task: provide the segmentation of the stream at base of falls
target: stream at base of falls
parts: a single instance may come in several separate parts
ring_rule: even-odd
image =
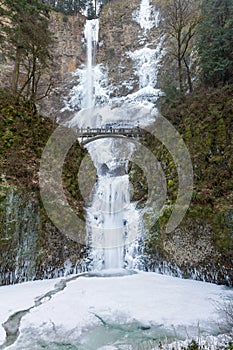
[[[127,324],[104,324],[97,326],[87,328],[76,341],[69,341],[65,336],[63,341],[58,341],[48,342],[41,340],[36,340],[36,335],[32,342],[34,347],[30,349],[42,350],[44,349],[51,350],[154,350],[161,349],[162,343],[165,348],[169,344],[176,344],[176,348],[180,349],[184,341],[189,337],[189,343],[193,338],[202,337],[201,331],[197,326],[192,328],[183,326],[177,327],[173,329],[167,329],[161,324],[149,326],[135,322]],[[22,350],[22,344],[19,343],[19,347],[15,346],[13,350]],[[205,339],[206,334],[202,336]],[[30,329],[28,329],[28,333],[30,333]],[[24,349],[29,349],[28,347]]]
[[[182,326],[172,329],[166,329],[162,324],[154,325],[144,325],[137,322],[126,324],[104,324],[87,328],[76,341],[69,341],[65,336],[63,341],[56,341],[48,342],[37,339],[37,337],[34,333],[33,341],[31,338],[31,347],[33,343],[32,349],[41,350],[45,349],[50,350],[152,350],[161,348],[161,344],[166,345],[175,342],[177,344],[187,339],[187,333],[190,337],[190,342],[192,336],[196,338],[198,333],[200,336],[200,329],[197,327],[189,328]],[[19,347],[13,347],[14,350],[22,350],[22,345],[19,341]],[[28,334],[30,334],[30,329],[28,329]],[[29,347],[24,348],[29,350]]]
[[[58,342],[46,343],[39,340],[36,344],[36,349],[39,350],[45,349],[50,350],[102,350],[138,350],[145,349],[150,350],[162,343],[170,343],[176,339],[174,331],[165,329],[160,325],[149,327],[150,326],[141,325],[135,322],[130,324],[120,324],[102,325],[88,329],[80,338],[77,342]],[[180,340],[185,339],[181,337]]]

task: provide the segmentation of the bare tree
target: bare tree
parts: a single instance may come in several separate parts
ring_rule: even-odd
[[[171,55],[173,56],[177,63],[178,72],[179,86],[181,96],[185,95],[184,94],[184,71],[186,71],[186,75],[190,93],[193,88],[189,63],[192,46],[193,39],[196,33],[197,25],[200,20],[200,0],[167,0],[162,8],[162,14],[164,26],[165,31],[168,36],[168,43],[171,51]]]
[[[45,73],[51,62],[52,57],[50,51],[50,47],[53,41],[52,34],[49,29],[49,14],[48,7],[38,0],[31,0],[30,2],[23,0],[12,1],[10,0],[2,0],[0,3],[0,14],[3,13],[5,21],[3,24],[1,20],[0,33],[3,37],[4,45],[7,46],[5,53],[11,58],[14,63],[14,68],[12,74],[12,89],[16,96],[24,96],[33,102],[43,97],[48,92],[48,87],[44,85],[44,91],[41,90],[42,73]]]
[[[221,303],[217,306],[217,310],[221,318],[221,322],[219,326],[222,332],[227,333],[233,336],[233,297],[232,297],[228,296],[230,297],[225,298],[222,303]]]

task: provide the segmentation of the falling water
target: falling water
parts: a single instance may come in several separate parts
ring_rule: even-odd
[[[95,250],[99,250],[100,255],[99,259],[103,261],[103,265],[105,269],[114,269],[123,268],[124,254],[124,247],[126,235],[126,220],[124,214],[125,209],[129,204],[129,195],[128,191],[129,185],[128,175],[108,177],[108,175],[100,177],[94,197],[92,205],[89,211],[88,211],[89,225],[88,225],[91,230],[91,242]]]
[[[87,210],[87,227],[89,243],[92,248],[90,256],[93,262],[92,267],[95,269],[119,269],[124,268],[124,257],[127,244],[133,240],[138,235],[139,219],[139,213],[135,208],[135,203],[130,203],[129,178],[127,173],[128,163],[127,159],[133,152],[133,145],[124,143],[121,139],[113,139],[109,138],[95,141],[90,143],[87,147],[95,166],[97,170],[98,178],[95,188],[91,206]]]
[[[95,103],[94,94],[94,89],[93,80],[94,78],[93,69],[95,52],[98,41],[99,25],[99,21],[98,19],[94,19],[92,20],[87,20],[85,27],[84,34],[86,40],[87,50],[86,74],[86,90],[85,88],[86,99],[85,108],[93,108]]]
[[[123,268],[125,264],[124,259],[126,251],[126,245],[136,237],[138,232],[139,214],[135,207],[135,203],[130,203],[129,182],[127,171],[128,156],[133,153],[133,146],[129,141],[126,145],[121,139],[116,140],[112,138],[102,140],[98,140],[87,145],[88,151],[97,170],[98,176],[98,180],[95,186],[92,201],[92,205],[86,209],[87,217],[87,228],[88,244],[90,247],[90,252],[89,256],[92,261],[91,265],[93,269],[119,269]],[[86,65],[80,75],[82,78],[82,89],[84,92],[81,96],[81,109],[76,119],[72,121],[71,126],[75,125],[81,127],[106,127],[106,122],[97,111],[96,104],[96,87],[97,83],[95,75],[96,71],[95,60],[95,51],[98,39],[99,20],[87,20],[85,27],[84,33],[86,45]],[[108,116],[110,115],[110,123],[113,123],[114,113],[107,111]],[[122,112],[120,117],[122,121]]]
[[[134,252],[138,250],[138,239],[142,231],[142,222],[141,213],[136,208],[136,204],[130,202],[129,179],[127,172],[127,163],[134,151],[134,145],[130,142],[124,143],[122,139],[117,140],[111,137],[107,139],[100,139],[89,143],[86,147],[97,170],[98,178],[94,188],[91,206],[86,208],[88,244],[90,248],[89,257],[91,261],[91,269],[118,269],[126,266],[131,268],[140,266]],[[128,56],[133,62],[135,69],[135,73],[139,78],[139,90],[122,97],[110,98],[111,87],[107,82],[106,73],[101,65],[95,65],[95,52],[98,41],[99,20],[87,20],[84,31],[87,56],[86,66],[76,72],[80,83],[72,92],[70,102],[67,106],[68,109],[77,103],[78,111],[68,125],[72,127],[90,127],[99,128],[111,125],[115,127],[125,124],[134,128],[139,120],[141,126],[146,126],[153,122],[157,112],[156,105],[160,90],[156,88],[158,69],[157,65],[161,57],[163,39],[159,40],[156,48],[152,49],[146,46],[134,52],[127,52]],[[151,29],[158,26],[158,13],[150,3],[150,0],[142,0],[140,8],[134,15],[134,20],[140,24],[144,38]],[[139,35],[138,41],[142,40]]]

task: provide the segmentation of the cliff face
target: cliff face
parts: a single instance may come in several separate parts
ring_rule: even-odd
[[[81,64],[85,63],[85,49],[83,43],[83,31],[86,18],[79,14],[76,16],[66,16],[60,13],[52,12],[51,17],[50,28],[54,36],[54,42],[52,46],[53,63],[50,70],[50,77],[52,84],[51,92],[48,97],[39,103],[39,110],[42,115],[48,116],[54,120],[60,119],[60,111],[63,106],[63,100],[70,90],[72,86],[72,74]],[[44,77],[46,83],[46,76],[45,78]]]
[[[101,63],[106,67],[108,67],[109,84],[114,86],[113,95],[118,96],[125,95],[130,92],[124,82],[131,82],[131,85],[136,84],[136,79],[134,76],[132,62],[127,54],[138,46],[138,33],[140,30],[140,26],[136,22],[132,21],[132,14],[140,5],[140,1],[128,2],[115,1],[105,6],[101,14],[100,21],[100,28],[99,45],[97,53],[97,63]]]
[[[16,283],[34,279],[51,278],[61,276],[67,273],[81,271],[80,261],[84,253],[83,248],[79,245],[72,241],[59,231],[51,222],[42,208],[37,198],[35,198],[35,193],[10,185],[0,185],[0,211],[1,215],[0,228],[0,285]]]
[[[108,68],[109,84],[113,86],[112,96],[123,96],[134,91],[134,89],[138,88],[138,77],[135,73],[135,68],[132,60],[129,55],[130,53],[140,49],[145,46],[149,48],[156,48],[156,41],[161,34],[161,29],[155,26],[149,30],[142,28],[136,20],[137,14],[139,11],[141,2],[139,0],[132,2],[115,1],[111,2],[103,8],[100,18],[100,36],[99,45],[97,53],[97,63],[101,63]],[[160,6],[160,1],[154,0],[150,2],[153,6],[155,12]]]
[[[39,171],[42,152],[48,140],[57,125],[47,118],[41,118],[26,101],[17,101],[8,93],[1,89],[0,98],[0,176],[0,284],[8,284],[38,278],[45,278],[59,276],[69,271],[78,271],[82,268],[80,261],[85,254],[84,247],[70,239],[56,228],[50,220],[42,204],[39,191]],[[71,149],[63,168],[63,187],[72,206],[72,196],[70,192],[74,191],[74,199],[76,203],[75,209],[82,217],[82,210],[75,180],[77,172],[73,168],[79,165],[83,153],[78,144]],[[69,173],[75,174],[73,180]],[[71,188],[70,191],[66,189],[69,184]],[[62,219],[63,214],[61,209],[60,215]]]
[[[60,116],[60,110],[63,105],[63,99],[72,84],[72,74],[81,64],[85,62],[85,49],[82,43],[83,39],[83,30],[86,18],[80,14],[76,16],[66,16],[57,12],[50,12],[50,29],[53,34],[53,42],[51,46],[51,51],[53,58],[48,72],[44,72],[41,79],[44,90],[50,85],[51,87],[49,96],[38,102],[38,106],[42,115],[51,117],[54,121]],[[14,62],[12,61],[2,53],[0,55],[0,78],[2,87],[9,87],[12,83],[12,72],[14,68]]]
[[[181,276],[194,276],[211,281],[232,284],[233,278],[232,264],[233,260],[233,218],[232,193],[233,185],[232,168],[233,156],[232,152],[233,102],[231,98],[233,87],[229,86],[208,91],[198,91],[186,97],[185,101],[178,101],[171,104],[161,104],[163,114],[176,128],[181,134],[190,153],[194,174],[194,184],[192,200],[188,210],[180,225],[170,235],[163,230],[170,215],[169,209],[159,220],[157,231],[152,232],[146,249],[151,258],[151,266],[160,268],[172,272],[176,271]],[[166,164],[163,169],[167,172],[167,176],[173,180],[168,182],[168,197],[176,199],[176,177],[173,166],[166,157],[166,151],[161,149],[159,156],[162,163]],[[152,149],[158,152],[160,145]],[[166,262],[164,266],[162,261]]]
[[[232,286],[233,277],[232,270],[232,244],[229,240],[227,248],[224,249],[216,247],[216,241],[217,229],[213,224],[212,220],[195,217],[196,218],[184,218],[183,223],[172,233],[168,234],[162,229],[157,229],[157,233],[154,231],[149,238],[146,244],[147,268],[150,270],[175,276],[185,278],[189,278]],[[232,228],[232,210],[228,210],[219,215],[225,221],[226,229],[231,236]]]

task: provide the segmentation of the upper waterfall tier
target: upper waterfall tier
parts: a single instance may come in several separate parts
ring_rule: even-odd
[[[161,60],[164,54],[164,36],[159,33],[159,12],[150,4],[150,0],[143,0],[137,11],[132,13],[132,22],[138,22],[142,29],[142,33],[139,32],[137,37],[138,45],[129,51],[125,51],[123,55],[126,60],[124,64],[130,63],[132,67],[131,78],[127,81],[121,80],[120,83],[129,92],[123,95],[116,95],[114,91],[118,91],[120,87],[113,84],[109,78],[109,65],[99,64],[95,64],[95,54],[102,50],[103,42],[98,43],[99,20],[88,20],[85,26],[84,34],[85,38],[87,58],[86,65],[79,68],[75,73],[77,80],[77,84],[71,91],[63,111],[72,111],[76,112],[67,124],[69,127],[101,127],[112,123],[116,125],[122,124],[135,126],[138,122],[143,127],[153,123],[158,113],[156,104],[159,97],[162,93],[157,86],[157,81]],[[156,35],[151,43],[149,41],[149,36],[152,31],[156,31]],[[127,69],[122,64],[118,67],[115,67],[116,70]],[[109,63],[111,67],[115,59],[115,55]],[[145,40],[142,46],[141,37],[142,34]]]
[[[85,108],[90,108],[94,107],[95,102],[94,93],[93,88],[94,90],[94,76],[93,67],[95,63],[94,61],[96,46],[98,42],[99,25],[99,21],[98,19],[95,19],[91,20],[87,20],[84,31],[84,33],[86,41],[87,58],[86,67],[86,79],[84,92],[85,98]]]

